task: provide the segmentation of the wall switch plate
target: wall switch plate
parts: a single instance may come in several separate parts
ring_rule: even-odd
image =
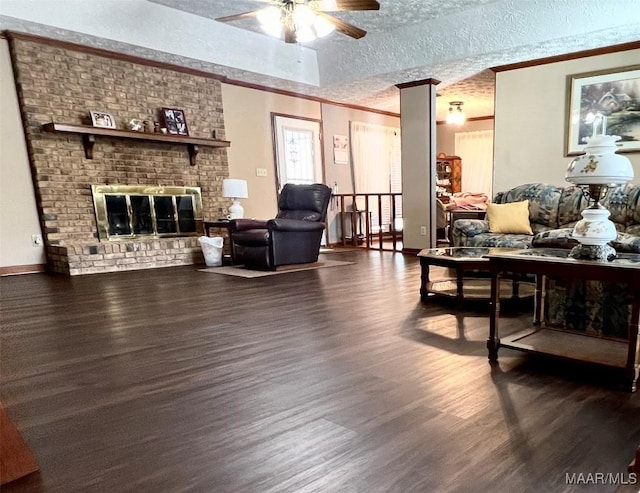
[[[427,230],[426,226],[421,226],[420,229],[420,235],[422,236],[426,236],[427,234]]]
[[[256,168],[256,176],[261,177],[266,177],[267,175],[267,169],[265,168]]]
[[[41,235],[39,234],[35,234],[31,236],[32,240],[32,246],[37,247],[37,246],[41,246],[43,244],[43,240]]]

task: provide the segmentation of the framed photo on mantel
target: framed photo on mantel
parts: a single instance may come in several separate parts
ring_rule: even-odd
[[[569,156],[582,154],[586,145],[585,137],[603,133],[620,136],[618,143],[618,152],[640,152],[640,65],[631,66],[571,75],[567,76],[567,89],[565,155]]]
[[[189,134],[184,111],[180,109],[168,108],[162,108],[162,114],[165,126],[168,134],[188,136]]]
[[[109,113],[103,111],[99,111],[91,110],[90,113],[92,125],[95,127],[112,128],[116,128],[115,118]]]

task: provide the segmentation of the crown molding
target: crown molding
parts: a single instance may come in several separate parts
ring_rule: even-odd
[[[160,62],[137,56],[124,54],[101,48],[91,47],[75,43],[29,34],[6,30],[0,32],[0,36],[9,40],[18,40],[37,43],[70,50],[137,64],[162,69],[170,70],[195,76],[218,80],[222,83],[248,88],[281,95],[293,97],[336,106],[394,117],[400,117],[398,113],[338,102],[323,98],[307,95],[293,91],[279,89],[254,83],[249,83],[204,71],[164,62]]]
[[[438,85],[441,81],[433,78],[424,79],[420,80],[397,84],[396,85],[397,89],[402,89],[419,86],[426,85]]]
[[[640,41],[635,41],[626,43],[599,48],[548,57],[522,62],[493,67],[490,69],[495,72],[500,72],[513,70],[566,61],[582,58],[595,56],[637,49],[640,49]]]

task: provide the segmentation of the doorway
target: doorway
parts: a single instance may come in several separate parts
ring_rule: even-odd
[[[276,114],[272,114],[276,168],[277,189],[278,193],[286,183],[302,184],[323,183],[323,178],[321,134],[321,120],[299,118]]]

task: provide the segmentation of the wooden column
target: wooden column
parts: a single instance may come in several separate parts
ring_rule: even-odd
[[[38,465],[33,455],[19,432],[10,420],[1,404],[0,405],[0,485],[2,485],[38,470]]]
[[[404,250],[416,250],[436,246],[436,112],[436,85],[441,82],[434,78],[396,85],[400,90],[400,100],[402,143],[402,181],[404,226],[403,231]]]

